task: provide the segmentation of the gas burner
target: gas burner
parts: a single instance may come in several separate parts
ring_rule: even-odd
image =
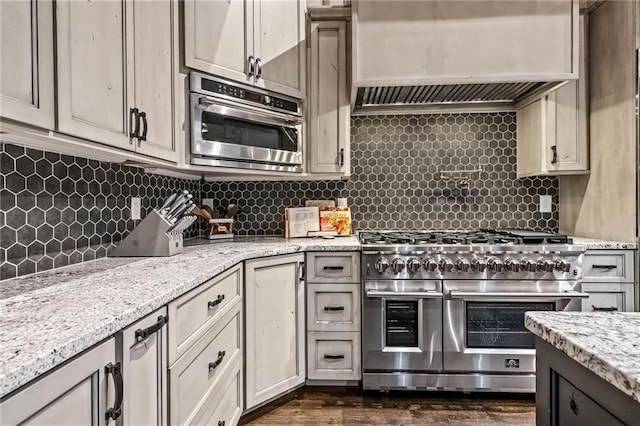
[[[362,244],[390,245],[427,245],[431,244],[450,245],[512,245],[535,244],[569,244],[573,241],[565,235],[534,231],[481,229],[477,231],[363,231],[358,234]]]

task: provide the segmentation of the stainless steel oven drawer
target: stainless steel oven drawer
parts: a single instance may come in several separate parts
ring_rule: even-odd
[[[634,282],[634,259],[632,250],[589,250],[584,254],[583,267],[583,282]]]
[[[307,254],[307,274],[306,279],[307,283],[360,283],[360,268],[359,266],[360,252],[313,252]]]

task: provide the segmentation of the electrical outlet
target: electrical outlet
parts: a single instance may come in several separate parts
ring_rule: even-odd
[[[552,211],[552,196],[548,195],[541,195],[539,199],[539,211],[543,213],[551,213]]]
[[[142,219],[141,218],[141,198],[137,197],[132,197],[131,200],[131,219],[136,220]]]
[[[202,201],[202,205],[203,205],[210,207],[213,211],[214,206],[213,205],[213,199],[211,198],[203,198]]]

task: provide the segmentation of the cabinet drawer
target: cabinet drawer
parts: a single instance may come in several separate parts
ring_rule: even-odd
[[[585,394],[561,376],[558,376],[557,407],[557,417],[559,425],[609,425],[607,426],[624,425],[616,417]]]
[[[231,311],[206,332],[207,333],[172,366],[169,371],[171,418],[171,424],[184,424],[193,421],[193,417],[204,405],[227,368],[241,357],[241,328],[240,303],[236,303]]]
[[[601,250],[595,251],[589,250],[584,254],[583,269],[583,282],[633,282],[634,278],[633,273],[633,251],[615,251]]]
[[[240,264],[169,303],[169,316],[172,320],[168,322],[169,340],[169,365],[173,364],[181,356],[226,312],[228,307],[241,299],[242,285],[242,270]]]
[[[309,283],[360,283],[360,271],[359,261],[360,257],[358,252],[320,252],[316,253],[307,253],[307,274],[306,281]]]
[[[194,417],[192,424],[224,425],[227,426],[237,425],[243,410],[242,397],[243,393],[242,380],[242,358],[238,358],[234,365],[224,374],[211,396],[204,405],[202,410]]]
[[[360,365],[360,333],[354,332],[310,332],[308,335],[308,355],[307,359],[308,365],[308,378],[318,380],[358,380],[361,378]]]
[[[582,311],[588,312],[597,311],[619,311],[621,312],[634,310],[634,284],[630,283],[583,283],[582,290],[590,295],[588,298],[582,300]]]
[[[347,332],[360,331],[360,284],[307,284],[307,329],[310,331],[343,331]]]

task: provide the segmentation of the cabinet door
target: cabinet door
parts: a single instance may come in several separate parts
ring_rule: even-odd
[[[311,23],[309,55],[310,54],[309,116],[310,120],[308,145],[310,154],[309,172],[314,173],[348,173],[349,168],[350,111],[348,97],[346,39],[346,22],[317,22]]]
[[[254,55],[257,59],[256,72],[256,85],[278,92],[299,98],[304,98],[305,86],[304,72],[305,64],[305,0],[253,0],[254,27]]]
[[[107,408],[114,404],[114,391],[112,379],[105,374],[105,366],[115,362],[115,344],[113,338],[105,342],[81,355],[4,401],[0,405],[0,410],[3,425],[23,424],[28,425],[105,425]]]
[[[54,129],[54,123],[53,13],[52,0],[34,0],[32,1],[0,1],[0,100],[0,114],[4,117],[24,122],[49,129]]]
[[[123,425],[154,425],[158,426],[167,424],[167,334],[166,320],[167,308],[161,308],[153,313],[117,334],[116,339],[118,350],[118,357],[121,361],[122,365],[124,389],[123,414]]]
[[[245,308],[246,324],[245,328],[246,402],[245,407],[250,410],[265,401],[289,391],[305,381],[305,353],[304,282],[300,275],[302,269],[303,255],[297,254],[267,258],[246,262],[245,281]]]
[[[146,140],[137,139],[136,152],[171,161],[177,161],[177,153],[174,142],[173,96],[174,90],[173,56],[174,52],[174,14],[177,14],[177,3],[172,0],[157,0],[152,2],[143,0],[135,0],[127,3],[129,12],[128,18],[133,19],[134,67],[134,106],[145,114],[146,128],[141,124],[146,134]]]
[[[133,142],[129,137],[129,106],[133,104],[128,87],[133,87],[133,78],[127,69],[132,69],[133,47],[127,45],[127,34],[131,34],[130,20],[125,19],[125,1],[106,1],[65,0],[56,2],[57,39],[58,97],[58,131],[71,135],[122,148],[134,150]]]
[[[252,0],[229,0],[225,1],[211,0],[206,1],[198,0],[186,0],[184,6],[185,56],[185,63],[188,67],[241,82],[252,82],[253,77],[248,75],[248,59],[253,53],[253,40],[251,35],[253,26]]]

